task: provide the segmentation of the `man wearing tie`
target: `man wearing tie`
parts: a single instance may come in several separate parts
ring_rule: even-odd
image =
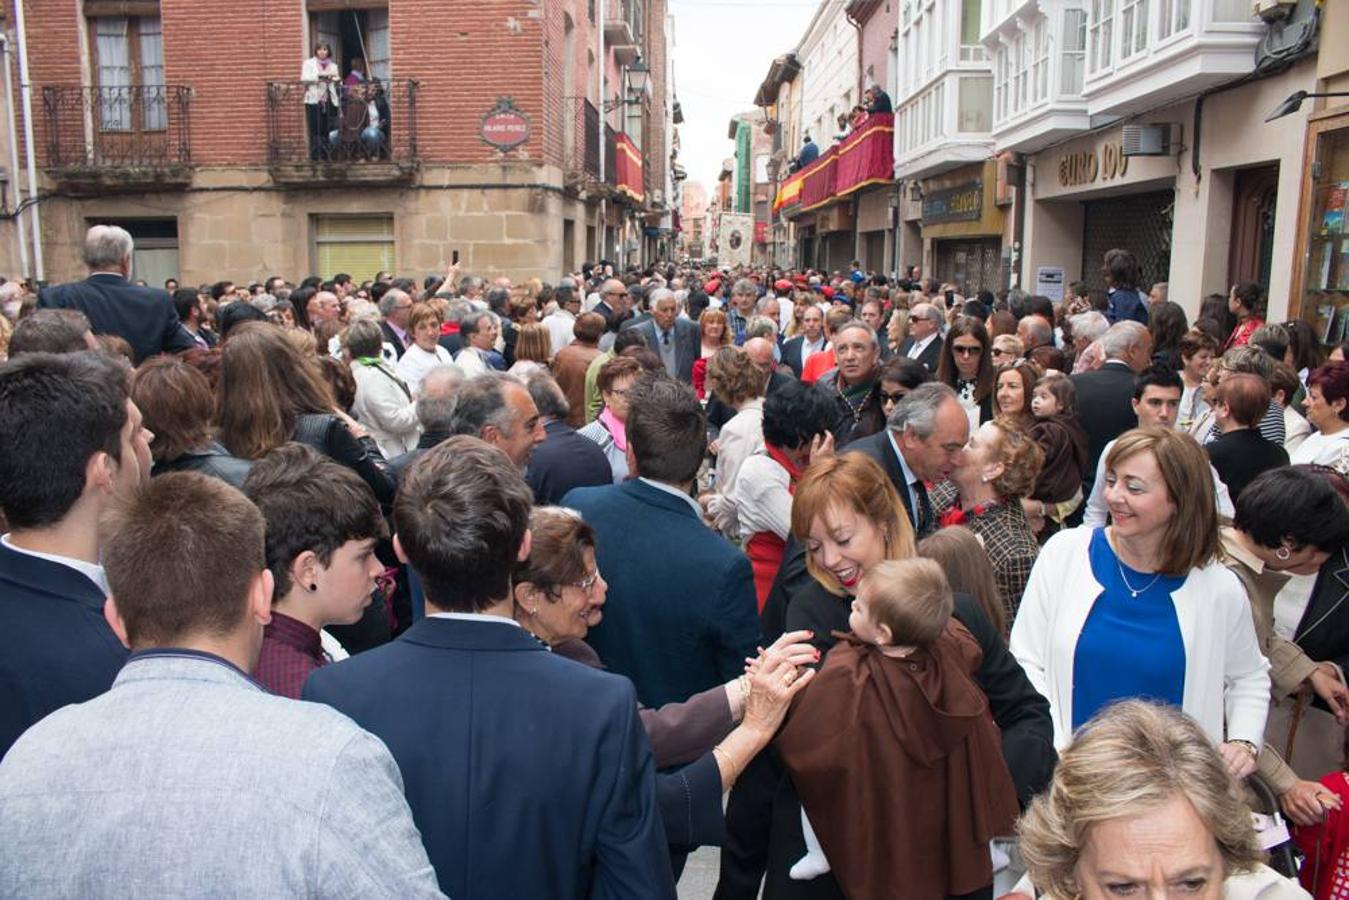
[[[883,432],[850,443],[846,451],[865,453],[879,462],[894,484],[914,526],[916,539],[920,539],[934,532],[938,525],[925,485],[943,482],[958,464],[969,437],[969,421],[954,391],[943,383],[926,383],[912,390],[897,403]]]
[[[651,318],[635,327],[640,331],[650,349],[659,356],[667,373],[687,384],[691,384],[693,366],[701,351],[701,341],[699,327],[690,320],[678,318],[679,304],[673,292],[665,288],[657,288],[650,295]]]

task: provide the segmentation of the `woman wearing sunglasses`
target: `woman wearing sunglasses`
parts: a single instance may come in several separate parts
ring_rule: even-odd
[[[972,433],[981,423],[991,420],[994,390],[993,360],[988,333],[983,323],[974,317],[960,316],[954,320],[947,335],[937,373],[937,380],[953,388],[970,419],[970,426]]]

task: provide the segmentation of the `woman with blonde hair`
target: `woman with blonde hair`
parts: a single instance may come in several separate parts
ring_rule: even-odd
[[[708,308],[700,314],[698,322],[701,339],[699,359],[695,360],[692,372],[692,384],[699,399],[706,399],[706,377],[710,359],[718,350],[731,344],[732,336],[724,310]]]
[[[1207,455],[1192,438],[1171,428],[1151,427],[1131,430],[1116,440],[1105,460],[1105,493],[1113,524],[1103,528],[1078,528],[1060,532],[1046,541],[1032,570],[1011,634],[1011,649],[1036,688],[1050,703],[1057,747],[1067,746],[1075,730],[1116,700],[1144,697],[1170,703],[1192,716],[1220,748],[1234,778],[1254,771],[1265,728],[1270,692],[1269,665],[1259,648],[1246,596],[1239,579],[1219,561],[1219,528]]]
[[[915,557],[914,532],[894,486],[878,462],[858,452],[826,456],[812,463],[796,484],[791,513],[791,531],[797,546],[790,547],[762,615],[765,637],[771,640],[786,631],[807,630],[813,633],[812,644],[827,653],[836,641],[835,632],[847,632],[856,591],[864,575],[884,561]],[[954,616],[978,642],[983,659],[973,678],[989,699],[989,711],[1002,731],[1002,752],[1022,804],[1048,781],[1054,760],[1047,706],[1012,659],[999,633],[974,598],[959,592],[954,597]],[[787,871],[806,851],[799,820],[800,805],[789,782],[776,798],[769,852],[769,884],[797,896],[838,896],[838,886],[828,873],[807,882],[788,879]]]
[[[548,371],[552,352],[549,327],[539,322],[520,325],[514,353],[514,362],[509,372],[520,377],[524,377],[533,371],[541,370]]]
[[[1011,897],[1043,895],[1048,900],[1097,900],[1125,896],[1291,900],[1308,896],[1294,884],[1265,866],[1248,808],[1235,796],[1225,761],[1201,726],[1176,708],[1130,699],[1103,710],[1083,726],[1061,756],[1049,790],[1035,799],[1020,822],[1020,850],[1030,883],[1019,883]]]
[[[316,356],[302,354],[290,343],[283,328],[267,323],[245,323],[236,327],[222,349],[217,395],[219,439],[234,457],[257,460],[278,446],[292,440],[303,442],[356,471],[385,505],[392,502],[397,485],[378,446],[362,426],[336,407],[331,392],[320,373]]]

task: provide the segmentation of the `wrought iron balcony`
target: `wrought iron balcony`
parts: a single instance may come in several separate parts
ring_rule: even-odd
[[[590,101],[583,97],[564,97],[563,122],[563,165],[568,185],[574,188],[586,187],[598,181],[600,164],[599,111]]]
[[[190,114],[191,88],[180,85],[93,87],[78,85],[51,85],[42,87],[42,105],[48,173],[66,188],[115,189],[120,186],[143,187],[149,184],[186,185],[191,179]]]
[[[416,103],[418,81],[404,80],[374,81],[353,85],[294,82],[268,82],[267,89],[268,162],[274,181],[312,186],[317,183],[386,183],[410,181],[418,166]]]

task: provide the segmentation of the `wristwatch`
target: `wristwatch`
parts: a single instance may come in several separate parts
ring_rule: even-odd
[[[1248,740],[1235,739],[1227,741],[1228,743],[1241,746],[1248,750],[1252,756],[1254,758],[1258,757],[1258,749],[1254,743]]]

